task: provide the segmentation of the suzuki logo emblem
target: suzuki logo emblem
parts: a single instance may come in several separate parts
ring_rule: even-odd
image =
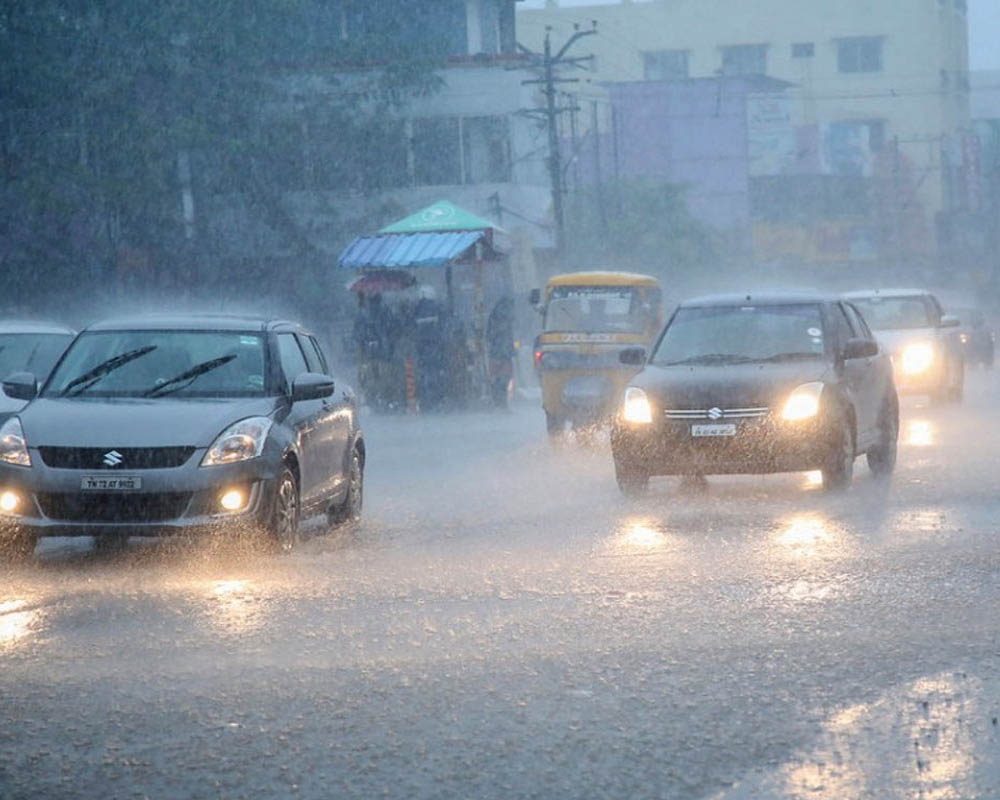
[[[113,450],[103,455],[103,463],[109,467],[116,467],[123,463],[124,458],[120,452]]]
[[[714,407],[707,411],[707,415],[711,420],[718,420],[724,416],[723,412],[719,407]]]

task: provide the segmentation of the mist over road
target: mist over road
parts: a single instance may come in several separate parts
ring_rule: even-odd
[[[0,573],[0,798],[116,797],[493,798],[1000,797],[1000,503],[998,374],[970,372],[964,405],[936,407],[904,402],[898,471],[888,487],[874,482],[860,459],[850,493],[828,497],[804,475],[711,479],[705,491],[662,478],[638,501],[618,495],[606,441],[550,447],[541,411],[527,404],[505,414],[365,418],[369,457],[365,518],[359,531],[312,538],[284,559],[208,543],[135,541],[117,557],[93,554],[87,540],[44,542],[33,565]]]

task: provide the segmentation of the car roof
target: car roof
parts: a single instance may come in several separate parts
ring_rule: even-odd
[[[765,290],[767,291],[707,295],[690,298],[680,303],[680,307],[733,306],[752,304],[774,305],[835,302],[839,299],[834,295],[813,290]]]
[[[138,330],[210,330],[235,331],[305,330],[301,325],[287,320],[272,319],[262,316],[214,313],[210,314],[193,313],[189,314],[148,314],[102,320],[88,326],[85,330],[91,331]]]
[[[76,330],[61,324],[49,322],[22,320],[0,320],[0,333],[7,334],[61,334],[75,336]]]
[[[648,286],[655,287],[659,286],[659,281],[654,276],[630,272],[606,270],[594,270],[559,274],[552,277],[547,282],[548,286]]]
[[[910,288],[888,288],[886,289],[860,290],[843,293],[843,297],[849,300],[866,299],[877,297],[902,298],[907,297],[921,297],[934,295],[929,290]]]

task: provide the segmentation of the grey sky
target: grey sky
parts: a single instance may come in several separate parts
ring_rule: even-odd
[[[970,61],[972,70],[993,69],[1000,69],[1000,2],[996,0],[968,0],[970,33]],[[607,4],[612,0],[561,0],[561,5],[584,5]],[[545,0],[525,0],[521,7],[530,8],[544,7]],[[909,0],[897,0],[901,9],[900,13],[904,13]]]

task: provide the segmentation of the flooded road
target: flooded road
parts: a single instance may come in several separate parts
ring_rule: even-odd
[[[1000,798],[1000,447],[999,375],[973,371],[961,407],[904,402],[899,467],[891,485],[875,483],[859,459],[851,492],[828,497],[812,475],[712,478],[706,488],[661,478],[641,500],[624,500],[615,486],[607,443],[548,445],[541,411],[527,404],[508,414],[366,419],[369,465],[364,522],[358,531],[313,537],[288,557],[267,556],[220,544],[135,541],[119,555],[95,554],[87,541],[45,541],[31,566],[0,573],[0,797],[328,797],[929,798]]]

